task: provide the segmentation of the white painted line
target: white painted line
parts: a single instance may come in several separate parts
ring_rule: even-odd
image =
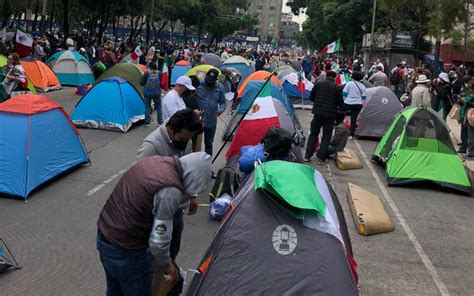
[[[408,224],[406,220],[393,200],[377,174],[374,168],[372,163],[368,159],[365,153],[357,140],[354,141],[366,164],[374,178],[384,197],[387,202],[390,206],[392,210],[397,218],[400,224],[408,236],[418,254],[439,290],[442,296],[449,296],[450,294],[447,288],[427,255]]]
[[[116,174],[115,174],[111,176],[106,180],[102,182],[98,185],[91,189],[87,194],[88,198],[89,197],[93,195],[99,191],[105,186],[124,173],[129,169],[127,168],[125,169],[123,169]],[[132,165],[136,163],[134,161],[134,163]]]

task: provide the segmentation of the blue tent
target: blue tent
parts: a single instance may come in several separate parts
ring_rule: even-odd
[[[264,83],[264,81],[258,81],[252,80],[254,81],[249,81],[246,87],[238,107],[237,112],[243,114],[249,108],[252,101]],[[273,98],[282,102],[285,107],[286,107],[290,114],[294,119],[295,115],[295,110],[292,103],[289,100],[284,90],[274,83],[270,81],[271,85],[271,94]]]
[[[302,95],[301,92],[296,85],[293,84],[288,81],[284,81],[283,84],[283,88],[286,94],[291,98],[297,98],[301,99]],[[304,100],[309,100],[311,91],[306,89],[303,97]]]
[[[78,86],[80,85],[94,83],[94,76],[91,69],[90,65],[87,59],[76,51],[64,50],[55,54],[48,59],[47,63],[51,68],[58,78],[62,86],[63,85]]]
[[[127,132],[133,123],[144,119],[145,109],[144,103],[138,91],[127,81],[118,77],[110,77],[98,83],[77,103],[74,111],[71,116],[71,118],[76,126],[120,131]]]
[[[189,63],[187,64],[180,65],[182,64],[176,64],[173,68],[172,72],[171,73],[171,78],[170,83],[173,87],[175,84],[177,79],[181,76],[185,75],[185,73],[192,69],[192,67]]]
[[[78,132],[63,109],[58,105],[49,99],[39,95],[27,94],[15,97],[0,105],[0,126],[9,128],[0,128],[0,195],[6,195],[26,199],[30,192],[42,184],[73,168],[85,163],[89,162],[89,158]]]

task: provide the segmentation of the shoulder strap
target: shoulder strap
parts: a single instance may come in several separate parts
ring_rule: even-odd
[[[360,93],[361,99],[362,97],[362,92],[356,81],[353,81],[356,86],[358,89]]]

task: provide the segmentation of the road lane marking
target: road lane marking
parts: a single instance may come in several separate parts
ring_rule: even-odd
[[[109,178],[93,188],[87,193],[88,198],[89,197],[93,195],[99,191],[105,186],[121,175],[127,171],[127,169],[124,169],[118,172],[118,173],[111,176]]]
[[[398,220],[401,225],[408,236],[415,249],[425,266],[427,270],[430,274],[438,289],[443,296],[448,296],[450,295],[449,291],[436,270],[428,256],[423,249],[421,245],[402,214],[385,187],[376,172],[374,168],[372,163],[368,159],[365,153],[357,140],[354,141],[366,164],[375,180],[385,199],[391,208]]]

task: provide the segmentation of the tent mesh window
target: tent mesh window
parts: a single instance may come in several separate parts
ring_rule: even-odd
[[[451,154],[456,152],[451,141],[448,129],[442,121],[434,114],[425,109],[420,109],[412,116],[406,127],[406,136],[401,145],[402,149],[441,153],[446,153]]]
[[[396,145],[396,141],[402,133],[405,127],[406,122],[406,118],[402,115],[397,122],[386,142],[386,143],[382,150],[380,154],[380,159],[383,160],[389,159],[388,158],[391,152],[395,147]]]

